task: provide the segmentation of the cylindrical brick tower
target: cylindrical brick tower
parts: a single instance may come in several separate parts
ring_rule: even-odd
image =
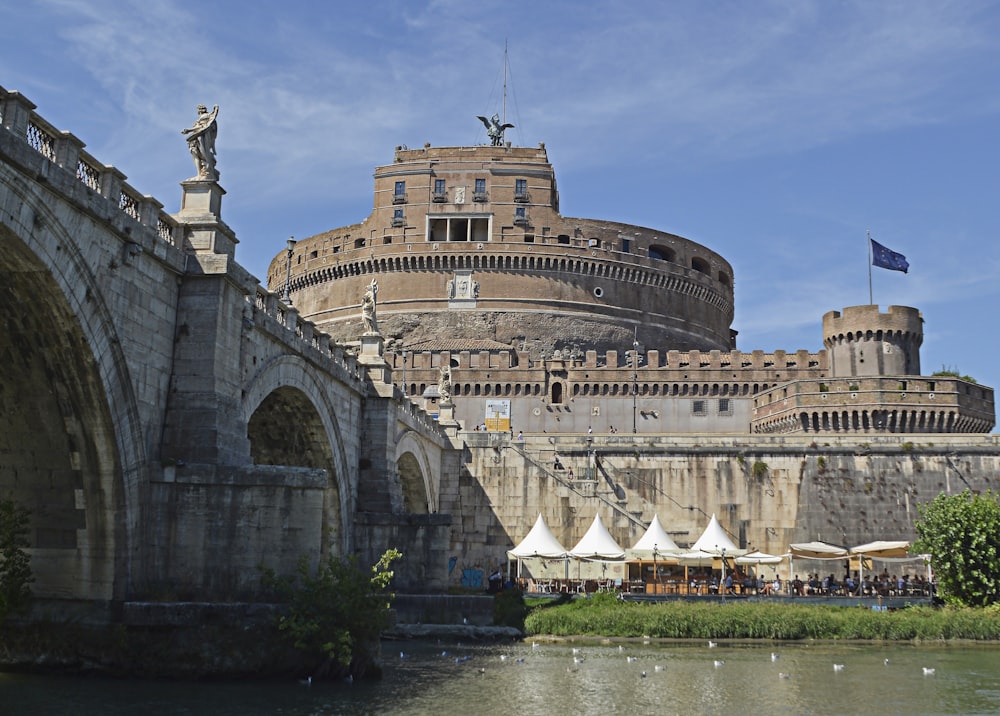
[[[862,305],[844,308],[843,312],[831,311],[823,316],[824,346],[829,350],[831,377],[899,376],[920,374],[920,348],[923,337],[923,320],[920,312],[914,308],[902,306],[889,306],[886,313],[880,313],[878,305]]]
[[[373,278],[378,282],[378,326],[384,337],[397,347],[411,347],[460,338],[547,352],[557,349],[631,349],[635,337],[645,350],[730,350],[736,347],[731,324],[734,312],[733,269],[722,256],[697,243],[666,232],[621,223],[561,216],[554,172],[543,145],[536,148],[491,146],[397,149],[392,164],[376,168],[373,213],[362,223],[325,232],[296,243],[290,261],[284,250],[273,259],[268,270],[269,289],[283,293],[290,272],[289,294],[300,314],[337,339],[353,340],[361,333],[360,300]]]

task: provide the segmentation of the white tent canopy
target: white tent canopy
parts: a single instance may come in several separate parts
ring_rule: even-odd
[[[598,513],[589,529],[576,545],[568,554],[579,559],[589,559],[620,560],[624,558],[625,553],[610,534],[600,518]]]
[[[714,513],[708,525],[702,534],[691,548],[692,552],[702,551],[715,555],[720,555],[723,551],[732,554],[737,554],[741,552],[721,527]]]
[[[772,565],[781,563],[785,560],[782,556],[767,554],[762,552],[756,551],[736,558],[735,563],[743,565],[752,565],[767,564]]]
[[[508,551],[508,557],[520,558],[538,557],[550,559],[561,559],[567,557],[567,551],[549,529],[540,512],[534,526],[520,543],[513,549]]]
[[[651,559],[657,556],[675,553],[680,551],[678,547],[662,526],[656,514],[642,536],[627,553],[628,557],[636,559]]]
[[[691,566],[711,566],[720,559],[718,555],[700,550],[680,552],[676,557],[680,564]]]
[[[842,559],[848,556],[848,550],[841,547],[818,541],[812,541],[814,542],[790,544],[789,547],[790,556],[795,558],[818,559]]]
[[[862,555],[873,558],[902,558],[908,556],[910,545],[909,541],[876,541],[850,548],[849,552],[853,555]]]

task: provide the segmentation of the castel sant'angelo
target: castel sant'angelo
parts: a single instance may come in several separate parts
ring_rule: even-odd
[[[487,506],[503,526],[503,535],[488,524],[462,524],[468,549],[479,539],[484,563],[525,533],[539,511],[567,543],[579,537],[598,504],[608,504],[605,520],[624,544],[656,511],[682,544],[694,540],[708,513],[717,512],[725,529],[746,545],[781,553],[792,539],[856,540],[911,537],[916,505],[942,490],[988,483],[994,467],[981,456],[995,422],[993,389],[950,376],[921,375],[922,315],[916,307],[863,305],[832,310],[822,317],[823,347],[819,351],[736,350],[733,268],[722,255],[696,242],[654,228],[560,215],[556,177],[544,147],[514,147],[501,140],[480,146],[396,148],[391,162],[374,170],[374,208],[368,219],[291,244],[271,261],[266,279],[271,291],[285,292],[301,315],[347,344],[363,333],[362,297],[377,290],[377,324],[394,382],[404,396],[453,423],[472,451],[462,475],[476,488],[458,496],[451,512],[461,521],[471,508]],[[574,468],[572,485],[554,464]]]
[[[373,278],[377,283],[378,324],[397,382],[410,398],[434,406],[441,367],[449,365],[457,419],[468,428],[493,421],[492,404],[509,400],[509,427],[525,432],[632,432],[632,399],[636,402],[637,433],[802,433],[843,434],[988,432],[994,425],[993,390],[950,377],[921,377],[922,315],[913,307],[855,306],[823,316],[824,351],[735,351],[733,268],[719,253],[683,237],[646,227],[560,215],[556,177],[544,148],[500,146],[397,148],[392,163],[375,170],[374,210],[365,221],[310,237],[272,259],[268,273],[268,288],[281,293],[289,275],[288,294],[301,314],[331,335],[346,341],[362,333],[360,302]],[[632,350],[638,349],[638,365],[632,366]]]

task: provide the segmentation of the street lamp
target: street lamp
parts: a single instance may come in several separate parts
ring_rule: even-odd
[[[290,296],[290,284],[291,264],[294,248],[297,242],[292,237],[287,240],[286,261],[286,279],[283,296],[283,301],[289,305],[292,303]]]

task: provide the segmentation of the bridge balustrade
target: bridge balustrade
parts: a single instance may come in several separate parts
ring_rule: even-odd
[[[3,127],[22,137],[29,146],[52,163],[71,173],[88,188],[116,203],[119,209],[138,223],[152,228],[159,239],[175,247],[180,247],[178,224],[170,215],[162,211],[162,204],[152,197],[143,195],[125,182],[125,175],[112,165],[103,165],[83,150],[84,144],[71,133],[58,130],[35,112],[35,105],[18,92],[7,91],[0,87],[0,121]]]

